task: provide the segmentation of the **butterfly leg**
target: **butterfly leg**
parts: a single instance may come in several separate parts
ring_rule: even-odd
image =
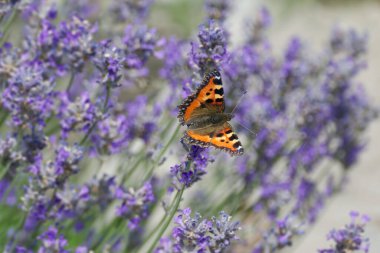
[[[182,137],[180,141],[182,145],[182,146],[188,153],[190,150],[190,148],[186,140],[186,139],[185,135],[184,137]]]

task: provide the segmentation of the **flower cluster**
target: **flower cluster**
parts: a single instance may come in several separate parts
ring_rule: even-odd
[[[45,71],[42,65],[38,63],[31,64],[25,63],[17,67],[7,81],[8,81],[6,89],[2,92],[2,102],[4,107],[11,113],[14,126],[21,126],[27,125],[31,128],[45,125],[44,120],[49,116],[53,106],[53,100],[54,94],[53,90],[55,85],[54,79],[44,76]]]
[[[197,146],[191,146],[188,154],[185,161],[175,165],[170,168],[170,173],[173,180],[173,185],[179,189],[181,185],[186,186],[184,187],[189,187],[201,179],[204,174],[206,174],[206,168],[209,162],[211,162],[214,160],[209,156],[209,152],[207,149]]]
[[[297,221],[292,217],[287,217],[283,219],[276,221],[275,225],[263,236],[263,242],[254,248],[253,253],[275,252],[284,248],[292,246],[294,237],[303,233],[301,225],[296,223]]]
[[[369,239],[363,235],[365,231],[365,226],[370,220],[368,216],[364,215],[360,216],[358,212],[350,212],[351,219],[351,223],[346,225],[341,229],[334,229],[329,232],[327,239],[335,244],[328,249],[322,249],[318,251],[321,253],[330,253],[353,252],[369,252],[369,245],[370,247]]]
[[[194,70],[198,71],[201,76],[219,67],[223,62],[227,60],[228,56],[226,45],[227,42],[225,36],[224,31],[216,21],[211,20],[206,23],[200,26],[198,35],[199,43],[196,42],[192,43],[192,47],[190,57],[190,64]]]
[[[136,190],[132,188],[125,190],[122,188],[118,188],[115,194],[117,199],[119,199],[122,201],[121,205],[117,209],[117,215],[128,219],[128,226],[131,230],[138,228],[139,224],[140,224],[141,220],[147,218],[149,212],[149,207],[155,200],[152,184],[150,182],[146,182],[140,189]]]
[[[191,215],[192,212],[190,208],[186,208],[180,212],[180,213],[175,219],[176,226],[173,229],[171,238],[165,238],[161,239],[160,244],[155,250],[155,253],[182,252],[222,252],[227,248],[228,248],[233,241],[238,240],[237,231],[241,229],[238,222],[230,222],[231,216],[222,211],[219,215],[219,218],[213,217],[210,219],[203,219],[199,213],[195,213],[193,217]]]

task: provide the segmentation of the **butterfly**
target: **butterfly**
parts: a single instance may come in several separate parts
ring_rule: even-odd
[[[196,92],[186,98],[178,107],[179,111],[178,116],[181,125],[186,125],[187,129],[183,138],[184,142],[191,145],[197,145],[203,147],[213,146],[216,148],[224,150],[228,152],[232,155],[242,155],[244,152],[242,145],[236,133],[233,131],[231,125],[227,122],[232,119],[233,115],[230,113],[225,113],[224,92],[222,83],[221,74],[216,69],[210,73],[206,74],[200,86],[196,91]]]

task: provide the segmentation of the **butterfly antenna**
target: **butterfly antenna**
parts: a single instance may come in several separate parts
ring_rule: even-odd
[[[257,136],[257,133],[254,132],[250,129],[244,125],[239,122],[237,122],[237,123],[251,133],[255,136]]]
[[[231,112],[232,115],[240,103],[243,97],[247,92],[246,90],[243,90],[243,93],[239,99],[235,106]]]

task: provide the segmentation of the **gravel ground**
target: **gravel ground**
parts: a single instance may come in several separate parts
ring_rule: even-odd
[[[368,68],[358,78],[364,85],[371,99],[378,105],[380,100],[380,4],[374,1],[337,1],[333,4],[326,5],[312,1],[303,1],[299,4],[285,5],[291,1],[261,1],[243,0],[238,4],[242,4],[236,9],[237,18],[231,18],[232,31],[238,41],[241,36],[237,36],[240,32],[237,27],[241,20],[254,15],[256,9],[265,3],[273,15],[273,23],[270,33],[271,40],[274,44],[274,50],[280,53],[292,35],[297,35],[310,44],[312,48],[318,50],[328,38],[331,28],[335,25],[341,25],[345,27],[352,27],[360,31],[368,31],[369,37]],[[373,219],[366,229],[371,241],[371,252],[380,252],[380,154],[379,150],[380,142],[380,119],[371,124],[367,132],[368,144],[357,165],[351,173],[349,182],[342,192],[337,195],[327,205],[316,224],[290,252],[300,253],[313,252],[322,247],[327,246],[326,235],[331,228],[339,228],[349,221],[348,213],[352,210],[367,214]]]

